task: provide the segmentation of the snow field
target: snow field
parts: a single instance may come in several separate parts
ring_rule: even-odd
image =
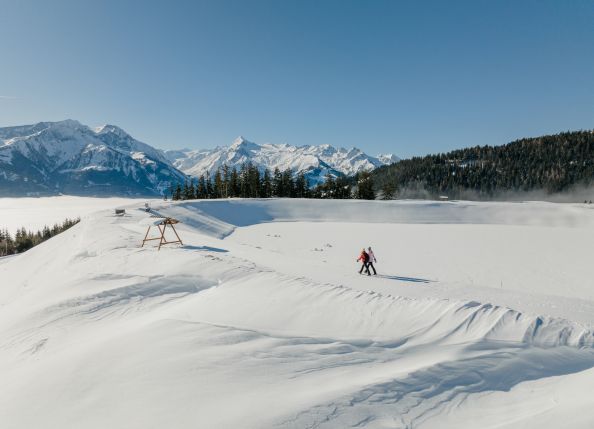
[[[74,219],[78,217],[84,217],[99,210],[114,209],[119,206],[129,204],[133,201],[129,198],[112,197],[108,198],[97,198],[66,196],[30,198],[0,198],[0,228],[7,228],[12,235],[22,227],[34,232],[40,230],[46,225],[51,227],[56,223],[60,224],[67,218]]]
[[[587,412],[594,401],[586,393],[594,378],[592,300],[585,257],[592,235],[590,212],[580,207],[539,203],[515,204],[303,201],[281,200],[264,201],[237,200],[153,204],[159,211],[182,219],[179,229],[185,247],[138,248],[145,231],[138,202],[132,202],[126,217],[116,218],[107,210],[90,215],[73,228],[26,253],[0,262],[0,372],[5,388],[0,391],[0,420],[10,428],[39,427],[129,428],[188,427],[335,427],[417,427],[492,427],[558,427],[558,422],[572,422],[571,427],[591,427],[594,421]],[[372,244],[379,260],[376,267],[383,278],[360,276],[355,259],[360,248]],[[506,274],[502,289],[495,273]],[[561,274],[549,268],[554,260]]]

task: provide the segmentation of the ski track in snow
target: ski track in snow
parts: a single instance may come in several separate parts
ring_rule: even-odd
[[[22,255],[0,261],[0,322],[0,374],[6,386],[0,393],[0,419],[5,427],[156,427],[412,428],[439,427],[445,417],[452,427],[477,427],[463,418],[489,398],[493,400],[480,408],[490,419],[486,427],[529,427],[535,415],[547,415],[552,426],[572,408],[556,403],[547,383],[578,392],[594,380],[594,321],[586,316],[592,300],[578,298],[579,279],[557,288],[555,281],[543,285],[547,293],[539,294],[535,285],[526,283],[534,271],[511,267],[519,286],[510,281],[506,290],[466,282],[461,273],[478,279],[482,271],[466,273],[471,264],[456,266],[454,256],[442,272],[436,259],[418,265],[437,264],[424,273],[403,255],[392,255],[409,275],[384,274],[382,279],[356,275],[354,261],[360,240],[355,228],[386,234],[373,239],[380,261],[389,259],[393,237],[386,221],[395,220],[401,246],[408,241],[407,230],[460,234],[458,228],[482,225],[483,237],[489,238],[491,226],[509,224],[513,235],[539,233],[539,228],[562,228],[572,240],[570,227],[587,238],[593,221],[576,207],[541,204],[441,204],[233,200],[229,202],[161,203],[156,209],[183,220],[179,229],[186,246],[165,248],[137,247],[146,229],[139,221],[146,215],[130,206],[128,218],[116,218],[106,211],[87,216],[79,225]],[[527,409],[515,409],[508,403],[534,397]],[[576,303],[582,305],[581,322],[571,321]],[[456,257],[463,258],[488,251],[487,246]],[[579,404],[582,413],[592,407],[591,399]],[[590,427],[594,419],[583,418],[577,427]],[[513,413],[495,413],[506,403]],[[569,256],[558,268],[571,270]],[[405,221],[410,217],[423,226],[418,229]],[[558,296],[565,286],[570,293],[567,297]],[[529,310],[550,309],[554,315]],[[565,381],[581,377],[567,387]]]

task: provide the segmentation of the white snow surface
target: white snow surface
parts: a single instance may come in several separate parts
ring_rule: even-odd
[[[131,204],[135,200],[128,198],[115,197],[99,198],[68,196],[57,196],[53,197],[31,198],[0,198],[0,229],[6,229],[12,234],[22,227],[30,231],[39,231],[46,225],[51,227],[56,223],[60,224],[66,219],[82,218],[100,210],[110,210]],[[138,203],[147,201],[139,198]]]
[[[240,136],[229,146],[223,146],[212,149],[190,150],[186,149],[166,151],[165,153],[176,168],[191,176],[197,177],[204,174],[213,174],[219,168],[225,165],[239,169],[244,163],[250,162],[262,170],[268,168],[272,172],[276,167],[281,170],[292,169],[295,173],[304,172],[312,185],[324,181],[327,174],[335,176],[342,174],[349,176],[362,171],[368,171],[380,166],[396,162],[400,159],[393,154],[381,155],[377,157],[370,156],[356,148],[336,148],[328,144],[316,146],[311,145],[297,146],[286,144],[273,144],[269,143],[259,144],[251,142]]]
[[[191,428],[559,428],[593,428],[591,385],[594,381],[594,290],[590,276],[590,250],[594,237],[594,214],[588,206],[545,203],[477,203],[461,202],[288,200],[152,201],[155,210],[183,221],[177,228],[185,245],[140,247],[148,218],[139,201],[129,200],[126,217],[115,217],[110,209],[85,215],[78,225],[21,255],[0,260],[0,420],[3,428]],[[378,276],[359,275],[356,259],[362,247],[372,246],[377,258]]]

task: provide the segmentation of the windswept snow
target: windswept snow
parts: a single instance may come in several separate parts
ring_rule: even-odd
[[[594,237],[593,213],[585,206],[541,203],[387,202],[286,200],[231,200],[167,203],[153,200],[154,209],[183,221],[178,228],[185,246],[139,248],[146,227],[140,202],[131,200],[127,217],[114,217],[108,209],[86,216],[79,225],[19,256],[0,260],[0,380],[0,419],[2,427],[153,428],[172,427],[269,428],[489,428],[589,428],[593,426],[591,385],[594,381],[594,296],[589,278],[589,250]],[[360,276],[355,260],[360,249],[372,245],[378,259],[378,277]]]

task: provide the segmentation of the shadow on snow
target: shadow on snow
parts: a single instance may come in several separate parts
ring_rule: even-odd
[[[430,283],[435,281],[433,280],[418,278],[401,276],[391,275],[386,275],[378,274],[377,277],[392,280],[402,281],[404,282],[425,283]]]
[[[226,253],[229,251],[225,249],[208,246],[200,246],[188,245],[184,245],[181,249],[187,250],[206,251],[222,253]]]

